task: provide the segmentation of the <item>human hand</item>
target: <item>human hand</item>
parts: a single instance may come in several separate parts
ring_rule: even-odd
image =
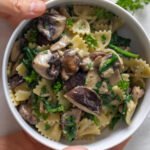
[[[48,148],[37,142],[25,133],[23,131],[19,131],[21,132],[18,132],[14,134],[7,136],[4,137],[0,137],[0,150],[21,150],[19,149],[24,150],[35,150],[33,149],[40,150],[53,150],[49,148]],[[111,149],[109,150],[123,150],[123,149],[127,143],[128,141],[127,139],[126,141],[118,145]],[[79,146],[70,146],[72,147],[68,147],[63,150],[87,150],[87,148]]]
[[[46,0],[0,0],[0,17],[4,18],[5,19],[11,23],[11,24],[16,25],[22,20],[25,19],[29,19],[37,17],[41,15],[45,12],[46,8],[46,6],[44,2]]]

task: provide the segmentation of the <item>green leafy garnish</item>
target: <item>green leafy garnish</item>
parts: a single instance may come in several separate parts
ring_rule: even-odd
[[[104,43],[106,40],[106,36],[103,34],[101,37],[102,42]]]
[[[52,127],[47,123],[46,122],[44,129],[45,131],[46,129],[46,131],[50,129]]]
[[[40,94],[42,95],[48,92],[47,89],[46,85],[45,87],[44,85],[41,89],[41,93]]]
[[[25,35],[25,39],[26,38],[28,42],[35,43],[36,43],[38,34],[38,31],[34,29],[29,29]]]
[[[64,110],[64,106],[60,104],[56,103],[53,103],[48,101],[44,101],[44,105],[46,110],[50,113],[63,112]]]
[[[98,127],[100,125],[100,121],[95,115],[87,113],[85,113],[84,117],[89,119],[92,120]]]
[[[93,36],[89,34],[90,35],[86,35],[85,37],[85,41],[88,45],[90,48],[96,48],[98,46],[98,42],[97,41]]]
[[[118,5],[129,11],[133,12],[137,10],[138,9],[140,9],[144,7],[145,5],[150,3],[150,0],[118,0],[117,3]]]
[[[111,44],[118,46],[125,46],[126,47],[130,46],[131,40],[127,38],[125,38],[121,36],[120,36],[116,33],[114,33],[113,35],[112,33],[112,37],[110,43]]]
[[[71,18],[69,18],[66,20],[66,24],[68,27],[72,27],[74,23],[74,20]]]
[[[118,59],[118,57],[117,56],[113,54],[111,58],[107,59],[104,63],[102,67],[99,68],[99,73],[102,73],[109,69],[111,66],[112,68],[112,66]]]
[[[77,126],[75,121],[75,117],[74,116],[70,116],[66,118],[65,122],[65,126],[63,131],[66,136],[67,140],[70,142],[74,140],[76,136],[77,127],[75,126]]]
[[[121,80],[118,82],[118,86],[123,90],[126,91],[129,87],[129,81]]]
[[[122,117],[122,115],[118,112],[119,113],[115,115],[112,119],[109,125],[110,130],[111,129],[114,129],[115,126]]]
[[[113,13],[109,12],[106,10],[102,8],[96,8],[95,11],[95,16],[99,19],[112,19],[115,15]]]
[[[121,48],[116,46],[112,44],[111,44],[108,46],[118,53],[126,57],[133,58],[138,58],[139,56],[139,55],[126,51]]]
[[[56,93],[57,93],[62,90],[63,86],[63,85],[62,81],[58,79],[52,86],[53,91]]]
[[[33,70],[27,74],[24,78],[24,79],[26,82],[26,84],[27,82],[30,87],[34,87],[38,82],[38,81],[40,78],[40,76]]]

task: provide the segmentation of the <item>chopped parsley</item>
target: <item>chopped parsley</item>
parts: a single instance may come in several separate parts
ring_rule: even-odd
[[[89,119],[92,120],[98,127],[100,125],[100,121],[95,115],[87,113],[86,114],[85,112],[84,117]]]
[[[49,101],[44,101],[44,105],[46,110],[48,110],[46,111],[50,113],[63,112],[64,110],[64,106],[58,103],[53,103]]]
[[[42,95],[48,92],[47,89],[46,85],[45,87],[44,85],[41,89],[41,93],[40,94]]]
[[[25,39],[26,38],[28,42],[35,43],[36,43],[38,34],[38,31],[34,29],[29,29],[25,35]]]
[[[129,81],[126,81],[122,79],[122,81],[121,79],[118,83],[118,85],[122,90],[126,91],[129,87]]]
[[[96,39],[95,40],[95,36],[94,38],[93,36],[89,34],[90,35],[86,35],[85,38],[85,42],[87,43],[90,48],[96,48],[98,45],[98,43]]]
[[[75,117],[74,116],[70,116],[66,118],[65,122],[65,126],[63,132],[65,135],[68,141],[70,142],[74,140],[76,136],[77,126],[75,121]]]
[[[115,126],[119,121],[122,117],[122,115],[118,112],[112,119],[109,125],[109,126],[110,129],[114,129]]]
[[[74,23],[74,20],[72,18],[68,18],[66,22],[66,24],[68,27],[72,27]]]
[[[106,40],[106,36],[103,34],[101,37],[102,42],[104,43]]]
[[[51,127],[47,122],[44,127],[44,131],[45,129],[46,131],[50,129]]]
[[[56,93],[57,93],[63,89],[63,85],[62,81],[58,79],[57,81],[56,79],[56,81],[52,86],[53,91]]]

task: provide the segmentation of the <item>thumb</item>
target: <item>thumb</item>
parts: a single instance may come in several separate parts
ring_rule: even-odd
[[[0,10],[1,12],[6,14],[12,17],[21,18],[23,19],[32,18],[42,15],[45,11],[46,10],[46,6],[44,2],[40,0],[7,0],[5,1],[1,1],[0,4]]]

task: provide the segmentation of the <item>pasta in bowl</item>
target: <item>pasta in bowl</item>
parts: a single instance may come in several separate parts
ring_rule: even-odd
[[[8,62],[7,69],[7,74],[9,90],[9,94],[14,105],[23,119],[35,130],[39,132],[43,136],[51,140],[58,141],[63,141],[64,139],[70,143],[76,141],[92,141],[95,137],[99,137],[105,128],[113,129],[119,120],[129,125],[132,123],[132,118],[137,106],[143,97],[145,92],[146,84],[145,79],[150,78],[150,67],[148,63],[136,53],[132,53],[130,45],[131,39],[121,36],[118,32],[119,28],[124,24],[123,20],[118,16],[103,8],[90,5],[81,5],[74,4],[61,7],[50,7],[44,15],[31,21],[24,29],[21,35],[17,37],[12,48]]]

